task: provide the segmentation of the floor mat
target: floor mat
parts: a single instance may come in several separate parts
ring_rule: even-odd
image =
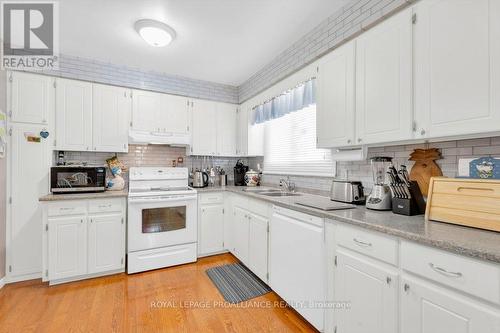
[[[246,267],[239,263],[234,263],[210,268],[206,270],[207,274],[227,302],[232,303],[237,303],[251,299],[265,294],[271,291],[271,289]]]

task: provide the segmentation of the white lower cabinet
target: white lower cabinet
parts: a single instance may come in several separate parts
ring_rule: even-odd
[[[213,254],[224,251],[224,205],[222,201],[220,203],[201,205],[199,210],[198,235],[198,256]]]
[[[125,229],[123,216],[119,213],[114,214],[90,216],[88,228],[88,273],[91,274],[115,270],[122,268],[124,264],[124,241],[123,237],[117,237],[123,235]]]
[[[43,280],[55,284],[77,280],[124,271],[125,263],[125,221],[126,203],[123,198],[108,199],[70,200],[64,201],[46,202],[44,206],[43,221],[45,233],[43,237]]]
[[[378,333],[398,333],[398,273],[397,269],[364,256],[353,253],[348,250],[339,249],[337,253],[337,265],[335,283],[336,294],[335,299],[339,301],[345,301],[350,303],[350,309],[340,309],[336,311],[338,332],[361,333],[367,332]]]
[[[249,241],[249,212],[239,207],[234,207],[233,212],[234,219],[233,222],[233,245],[234,243],[233,253],[237,258],[245,264],[248,265]]]
[[[419,279],[404,275],[402,280],[401,295],[401,332],[406,333],[438,333],[442,332],[465,333],[495,333],[500,332],[500,310],[491,307],[451,291],[435,284]]]
[[[248,265],[251,270],[262,280],[267,282],[268,278],[268,243],[269,219],[255,214],[249,214],[249,242]]]
[[[87,220],[86,216],[64,216],[48,219],[48,256],[49,258],[48,279],[52,281],[81,275],[86,273],[87,269],[86,255],[87,251]]]
[[[350,333],[376,332],[387,333],[395,332],[408,333],[487,333],[500,332],[500,266],[377,233],[349,226],[343,223],[336,223],[334,228],[327,228],[326,240],[336,240],[327,247],[335,253],[333,274],[329,274],[329,300],[351,303],[349,309],[328,310],[326,332]]]

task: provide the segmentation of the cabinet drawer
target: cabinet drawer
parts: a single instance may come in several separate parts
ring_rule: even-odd
[[[347,248],[375,258],[393,265],[397,265],[398,245],[398,241],[395,239],[389,238],[379,234],[355,228],[348,227],[340,224],[337,229],[336,238],[337,244]]]
[[[84,215],[87,211],[86,202],[82,201],[68,200],[69,201],[64,201],[53,203],[49,203],[47,211],[49,217],[53,216],[76,215]]]
[[[500,267],[473,259],[421,245],[404,241],[401,245],[401,258],[402,268],[407,271],[423,277],[437,282],[495,303],[500,304]]]
[[[95,213],[116,212],[121,212],[123,208],[123,204],[121,199],[105,199],[101,200],[93,200],[89,201],[89,213]]]
[[[248,197],[242,195],[236,194],[232,194],[231,197],[231,201],[232,205],[246,209],[248,208],[248,204],[249,200]]]
[[[216,192],[214,193],[206,193],[200,194],[200,204],[216,204],[223,203],[224,199],[224,193],[222,192]]]
[[[269,217],[270,213],[271,205],[266,202],[258,200],[253,199],[249,199],[248,206],[248,210],[253,213],[264,217]]]

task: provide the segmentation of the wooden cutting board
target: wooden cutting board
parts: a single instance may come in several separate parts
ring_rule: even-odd
[[[424,197],[427,197],[430,181],[432,177],[439,177],[443,175],[442,171],[439,166],[435,161],[436,160],[441,159],[441,155],[440,151],[436,148],[429,149],[415,149],[413,153],[410,154],[409,160],[416,161],[410,172],[410,180],[413,180],[417,182]]]

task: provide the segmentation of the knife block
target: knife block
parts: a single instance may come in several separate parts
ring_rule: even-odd
[[[409,216],[420,215],[425,213],[426,204],[419,187],[418,183],[415,181],[410,181],[410,185],[409,189],[411,194],[411,199],[394,197],[392,199],[392,209],[393,213],[403,215]]]

